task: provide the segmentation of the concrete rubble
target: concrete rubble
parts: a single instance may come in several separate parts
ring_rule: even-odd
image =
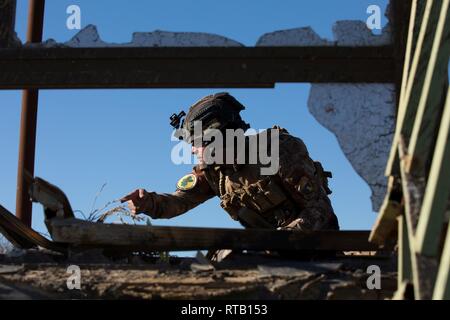
[[[390,257],[344,257],[340,260],[326,261],[301,261],[277,260],[261,256],[239,255],[215,264],[214,269],[197,270],[193,271],[190,266],[198,261],[192,258],[172,258],[166,261],[147,262],[138,258],[106,263],[104,256],[96,260],[91,254],[88,259],[63,260],[59,257],[53,257],[48,254],[31,252],[27,255],[13,259],[0,256],[0,298],[35,299],[65,299],[69,298],[86,299],[261,299],[277,300],[282,299],[294,300],[331,299],[390,299],[396,288],[395,268]],[[381,290],[368,290],[366,282],[369,276],[366,272],[367,265],[376,264],[382,266]],[[81,272],[81,290],[68,290],[67,285],[67,267],[73,264],[79,265]]]

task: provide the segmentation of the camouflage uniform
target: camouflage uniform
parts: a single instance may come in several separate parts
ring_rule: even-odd
[[[151,213],[152,218],[171,218],[182,214],[215,196],[220,197],[222,208],[229,213],[231,217],[246,227],[255,227],[304,230],[339,229],[338,221],[334,213],[328,196],[330,192],[328,188],[327,177],[320,163],[314,161],[310,158],[306,147],[302,140],[292,136],[285,130],[278,127],[273,127],[279,130],[279,169],[275,175],[265,176],[260,174],[261,164],[225,165],[196,165],[191,175],[186,176],[175,192],[171,194],[159,194],[152,192],[148,194],[144,210]],[[190,188],[184,188],[183,183],[191,184]]]

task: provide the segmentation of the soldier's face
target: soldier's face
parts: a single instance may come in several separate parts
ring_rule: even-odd
[[[205,147],[198,147],[192,146],[192,153],[195,154],[199,162],[199,164],[203,164],[205,163],[204,158],[204,153]]]

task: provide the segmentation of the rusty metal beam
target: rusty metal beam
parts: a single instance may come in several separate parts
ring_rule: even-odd
[[[18,171],[16,201],[16,215],[26,226],[31,227],[32,221],[32,203],[28,194],[28,184],[25,178],[27,174],[34,176],[34,171],[36,132],[37,120],[38,98],[38,90],[31,89],[23,91],[19,149]],[[45,0],[30,0],[29,7],[29,11],[27,37],[27,42],[41,42],[42,38]]]
[[[394,83],[395,79],[395,63],[393,46],[382,47],[248,47],[216,48],[212,47],[194,48],[136,48],[130,47],[112,48],[25,48],[0,50],[0,89],[40,88],[44,89],[89,88],[168,88],[233,87],[272,87],[277,83],[311,82],[315,83],[328,82],[372,82]]]
[[[0,48],[8,47],[12,44],[14,36],[16,4],[16,0],[0,0]]]

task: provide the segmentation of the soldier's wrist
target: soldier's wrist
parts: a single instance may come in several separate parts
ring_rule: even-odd
[[[155,212],[154,199],[153,194],[155,193],[153,192],[147,192],[146,190],[144,200],[144,204],[142,209],[143,213],[151,217],[151,218],[155,219],[159,218]]]

